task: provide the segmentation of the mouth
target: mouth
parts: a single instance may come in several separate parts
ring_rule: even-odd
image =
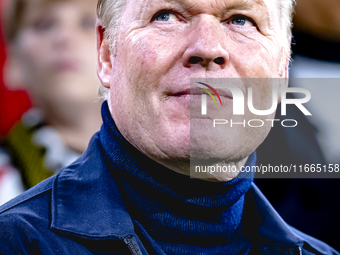
[[[79,70],[78,66],[76,61],[68,60],[61,60],[53,63],[53,68],[56,72],[61,73],[65,73],[72,72],[70,73],[78,72]]]
[[[233,96],[231,92],[227,89],[214,89],[214,91],[203,86],[198,84],[199,85],[195,88],[191,88],[183,90],[178,91],[173,93],[169,93],[168,96],[173,97],[185,97],[196,96],[200,96],[204,94],[207,95],[207,90],[214,96],[218,96],[222,98],[231,99],[233,99]]]

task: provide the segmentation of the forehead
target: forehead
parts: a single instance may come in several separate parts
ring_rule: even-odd
[[[25,9],[28,10],[28,11],[33,8],[42,8],[45,6],[49,6],[50,4],[61,3],[79,3],[79,5],[89,4],[93,4],[95,7],[97,0],[25,0],[23,1],[22,1],[24,6],[30,9]]]
[[[12,0],[14,1],[10,1],[10,3],[6,9],[8,10],[6,17],[8,21],[12,23],[12,25],[20,25],[24,17],[25,17],[32,14],[42,12],[48,7],[54,4],[58,4],[60,3],[65,4],[69,3],[83,5],[87,5],[91,4],[94,9],[96,4],[97,0]]]
[[[46,13],[46,15],[50,15],[45,11],[54,4],[75,4],[81,6],[88,6],[93,9],[95,14],[95,8],[97,0],[11,0],[5,7],[6,11],[4,17],[4,29],[8,42],[13,42],[20,31],[24,26],[27,20],[33,18],[42,13]]]
[[[96,0],[32,0],[34,1],[29,0],[30,2],[26,5],[24,10],[22,11],[21,16],[18,20],[20,24],[20,28],[25,25],[25,23],[42,15],[47,16],[51,15],[56,16],[56,10],[59,10],[59,12],[66,13],[67,8],[72,7],[72,12],[67,11],[66,16],[74,16],[85,11],[91,13],[91,9],[95,15],[95,10]]]

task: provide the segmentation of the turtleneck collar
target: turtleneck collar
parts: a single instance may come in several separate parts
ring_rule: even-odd
[[[244,205],[244,196],[250,187],[253,180],[253,175],[243,176],[247,178],[237,178],[229,182],[210,182],[192,178],[176,173],[152,160],[140,152],[121,135],[112,118],[106,102],[104,102],[102,108],[103,124],[100,135],[102,147],[112,166],[111,170],[114,177],[120,181],[119,186],[128,211],[143,235],[153,240],[168,254],[222,254],[229,250],[232,255],[249,249],[249,241],[240,235],[242,214]],[[246,165],[255,165],[256,156],[255,152],[250,155]]]

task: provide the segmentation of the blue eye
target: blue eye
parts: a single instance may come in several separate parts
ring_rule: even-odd
[[[236,16],[232,18],[231,23],[231,24],[241,26],[254,26],[254,24],[251,20],[244,16],[240,15],[238,16]]]
[[[160,21],[169,21],[170,19],[170,13],[161,13],[157,15],[155,19],[155,20]]]
[[[232,20],[232,24],[236,25],[240,25],[243,26],[246,22],[245,18],[243,17],[236,17]]]

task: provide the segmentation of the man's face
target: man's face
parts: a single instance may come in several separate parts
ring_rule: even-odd
[[[190,116],[190,99],[201,100],[199,96],[187,94],[190,88],[190,78],[263,78],[282,77],[285,73],[280,73],[283,55],[280,39],[279,18],[276,1],[268,0],[145,0],[128,0],[122,15],[116,54],[111,55],[105,66],[101,64],[98,72],[104,86],[110,87],[110,109],[118,128],[125,138],[138,149],[151,158],[176,171],[187,173],[190,160],[190,152],[195,151],[195,158],[216,158],[216,160],[235,161],[245,159],[263,140],[269,131],[268,126],[264,129],[237,128],[217,131],[222,133],[216,136],[213,132],[206,132],[201,140],[194,131],[195,138],[190,136],[190,126],[205,129],[212,126],[212,120],[200,115]],[[253,105],[270,108],[268,101],[272,96],[272,84],[250,84],[245,82],[236,84],[246,95],[248,87],[258,86]],[[222,96],[226,119],[232,117],[232,100]],[[109,75],[104,77],[103,66],[109,67]],[[248,119],[252,117],[248,110],[243,118]],[[200,110],[201,103],[191,101]],[[100,59],[106,59],[104,54]],[[222,145],[216,147],[217,142]]]

